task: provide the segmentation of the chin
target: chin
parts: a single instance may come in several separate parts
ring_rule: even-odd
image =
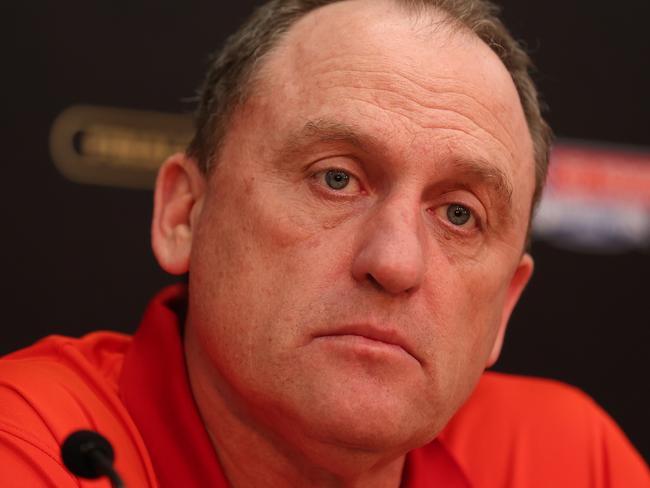
[[[378,393],[371,395],[348,395],[344,398],[338,397],[329,402],[323,402],[305,412],[304,420],[306,431],[311,432],[312,436],[327,444],[357,451],[376,452],[404,452],[424,444],[433,439],[444,424],[439,427],[435,421],[437,417],[434,407],[422,409],[405,400],[404,395],[392,396]]]

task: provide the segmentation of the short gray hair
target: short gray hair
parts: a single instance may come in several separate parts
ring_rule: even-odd
[[[345,0],[271,0],[257,9],[238,31],[229,37],[222,49],[213,56],[205,79],[199,91],[199,100],[195,118],[196,132],[187,150],[187,155],[196,160],[200,168],[208,174],[217,159],[233,112],[246,101],[256,70],[265,57],[278,43],[281,38],[296,22],[315,9]],[[552,133],[541,113],[539,95],[530,74],[533,68],[530,58],[524,49],[510,34],[498,16],[499,8],[488,0],[393,0],[413,11],[420,11],[424,9],[436,9],[446,14],[452,23],[470,30],[491,48],[499,57],[511,75],[519,96],[533,142],[535,165],[535,189],[533,197],[533,207],[539,202],[547,173]]]

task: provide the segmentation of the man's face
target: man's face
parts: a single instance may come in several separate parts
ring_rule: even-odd
[[[246,421],[299,443],[306,438],[367,449],[410,448],[434,437],[468,396],[489,360],[495,341],[531,271],[530,259],[522,255],[534,184],[532,145],[514,85],[498,58],[474,36],[436,24],[436,15],[415,19],[387,1],[354,0],[326,6],[301,20],[267,59],[251,99],[234,117],[215,172],[209,178],[192,237],[188,333],[208,360],[198,372],[188,356],[193,382],[214,386],[231,410]]]

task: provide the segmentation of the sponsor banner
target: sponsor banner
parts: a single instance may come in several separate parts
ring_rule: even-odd
[[[68,179],[77,183],[117,187],[149,189],[153,187],[158,168],[171,154],[184,151],[192,136],[193,131],[191,117],[184,115],[110,107],[77,105],[65,109],[55,120],[50,131],[50,151],[52,159],[59,172]]]
[[[633,148],[621,146],[591,144],[579,141],[561,140],[555,146],[552,153],[547,186],[533,223],[533,234],[535,238],[546,240],[558,246],[578,251],[605,252],[623,252],[631,250],[650,250],[650,148]]]

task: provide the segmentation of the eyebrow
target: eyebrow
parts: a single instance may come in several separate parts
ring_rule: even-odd
[[[295,132],[290,135],[286,146],[282,152],[298,152],[307,145],[318,142],[343,142],[348,143],[360,149],[366,148],[369,146],[383,146],[379,138],[366,134],[362,135],[363,131],[356,126],[345,123],[324,119],[309,120],[301,129]]]
[[[458,172],[463,174],[472,179],[480,181],[492,188],[494,192],[504,200],[504,204],[510,206],[512,202],[513,187],[509,178],[505,172],[496,166],[486,161],[480,159],[476,160],[472,159],[455,159],[450,164],[451,168]]]
[[[365,133],[359,127],[345,123],[323,118],[307,121],[301,129],[290,134],[287,142],[279,153],[283,159],[300,152],[310,145],[316,143],[346,143],[363,150],[368,151],[370,147],[376,152],[381,152],[386,146],[384,141],[374,135]],[[509,207],[512,202],[513,188],[510,179],[505,172],[493,164],[485,160],[459,157],[451,160],[445,169],[460,173],[466,178],[481,182],[492,188],[503,204]]]

